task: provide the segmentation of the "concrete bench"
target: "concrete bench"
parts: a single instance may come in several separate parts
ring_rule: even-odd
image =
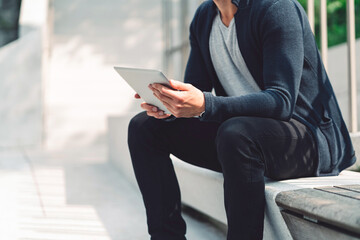
[[[360,183],[353,185],[347,185],[331,186],[312,188],[307,188],[281,192],[276,197],[276,203],[282,208],[281,213],[294,239],[315,239],[319,240],[356,239],[360,239]]]
[[[223,191],[223,174],[190,165],[172,156],[175,169],[180,185],[183,203],[221,222],[226,224],[226,218],[224,206]],[[270,179],[266,179],[265,193],[266,199],[264,234],[264,240],[283,239],[293,239],[281,212],[283,209],[278,206],[275,200],[278,194],[287,191],[299,189],[321,187],[337,185],[351,185],[360,183],[360,174],[352,171],[343,171],[340,175],[335,177],[307,178],[294,179],[281,181],[274,181]],[[129,115],[108,117],[108,127],[109,159],[135,186],[136,183],[127,146],[127,127],[130,120],[134,113]]]

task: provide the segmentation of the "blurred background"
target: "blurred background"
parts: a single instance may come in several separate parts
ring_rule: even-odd
[[[189,24],[197,7],[202,1],[196,0],[105,0],[0,0],[0,191],[1,195],[0,206],[0,239],[146,239],[145,219],[141,199],[136,188],[130,187],[122,176],[128,174],[133,181],[131,170],[120,163],[122,158],[129,162],[126,147],[126,129],[128,120],[140,110],[139,101],[133,98],[134,92],[113,69],[113,66],[152,68],[164,71],[169,78],[183,80],[184,70],[189,52],[188,35]],[[327,69],[346,122],[350,127],[350,95],[348,62],[346,0],[327,0],[325,4],[327,27]],[[185,217],[194,227],[189,227],[189,235],[196,239],[222,239],[225,235],[224,226],[188,210]],[[319,46],[324,47],[321,38],[321,1],[314,0],[314,30]],[[360,38],[360,0],[354,0],[354,10],[355,36]],[[360,69],[360,40],[356,40],[356,48],[350,51],[356,56],[355,69]],[[305,9],[309,8],[307,0],[299,0]],[[118,141],[115,134],[123,134],[122,138]],[[142,230],[134,231],[136,223]],[[355,80],[360,83],[360,73]],[[203,229],[212,234],[206,236]]]
[[[164,71],[169,78],[182,80],[189,51],[188,36],[188,28],[194,12],[200,1],[196,0],[118,1],[109,1],[103,2],[88,0],[31,0],[0,0],[0,72],[1,76],[0,85],[1,96],[0,113],[1,120],[0,131],[0,147],[10,147],[21,145],[41,145],[47,149],[58,150],[81,147],[106,145],[106,120],[109,115],[126,114],[139,111],[139,102],[133,99],[133,92],[121,78],[113,71],[113,66],[123,66],[153,68]],[[327,26],[329,51],[328,60],[328,71],[347,123],[349,123],[349,106],[348,71],[346,40],[346,0],[328,0],[327,5]],[[321,47],[319,13],[320,1],[315,1],[315,35]],[[360,37],[360,0],[355,0],[355,15],[356,37]],[[300,0],[305,9],[307,8],[307,0]],[[360,47],[355,51],[359,55]]]

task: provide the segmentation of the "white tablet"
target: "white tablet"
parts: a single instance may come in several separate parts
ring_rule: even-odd
[[[141,97],[146,103],[153,105],[164,111],[167,114],[171,114],[167,109],[162,103],[161,101],[154,96],[152,91],[148,87],[148,85],[154,83],[159,83],[168,86],[170,86],[169,80],[165,77],[163,73],[157,70],[145,69],[134,68],[114,67],[114,68],[118,73]]]

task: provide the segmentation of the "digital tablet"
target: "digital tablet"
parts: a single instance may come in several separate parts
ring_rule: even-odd
[[[148,84],[159,83],[170,87],[170,82],[161,71],[149,69],[130,68],[120,67],[113,67],[118,73],[141,97],[146,103],[153,105],[157,107],[165,113],[167,114],[171,114],[167,109],[162,103],[161,101],[154,96],[152,91],[148,88]]]

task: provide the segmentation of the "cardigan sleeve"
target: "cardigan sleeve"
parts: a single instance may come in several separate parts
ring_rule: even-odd
[[[263,76],[264,88],[262,91],[235,97],[228,97],[214,96],[209,92],[205,92],[205,112],[202,118],[203,121],[212,121],[221,122],[236,116],[254,116],[287,121],[292,117],[299,89],[302,73],[304,56],[303,35],[303,17],[298,6],[293,2],[289,0],[278,0],[269,7],[265,14],[259,22],[259,35],[261,40],[261,44],[263,60]]]

